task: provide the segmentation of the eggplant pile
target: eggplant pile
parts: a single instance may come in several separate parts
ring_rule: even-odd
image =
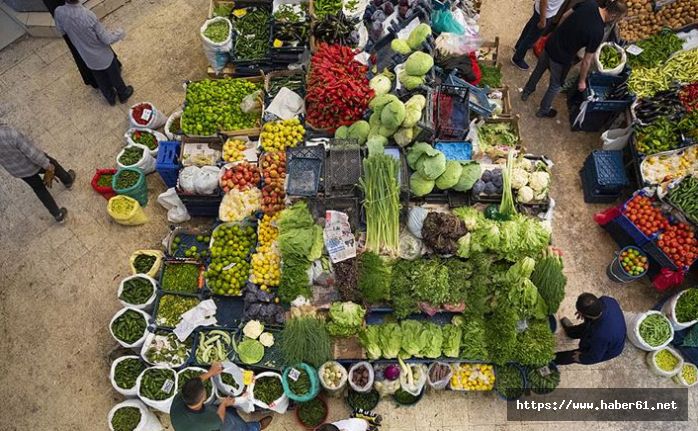
[[[649,98],[645,98],[639,99],[633,108],[633,113],[636,119],[642,124],[649,124],[663,117],[673,121],[678,120],[683,114],[684,110],[680,102],[678,91],[679,87],[673,87],[668,90],[662,91]]]

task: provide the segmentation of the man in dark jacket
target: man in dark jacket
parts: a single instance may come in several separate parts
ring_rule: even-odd
[[[606,361],[616,357],[622,353],[624,347],[626,335],[626,325],[622,310],[616,300],[607,296],[597,297],[590,293],[582,293],[576,301],[577,316],[585,321],[578,325],[573,325],[568,318],[562,318],[561,323],[566,334],[571,338],[580,340],[579,348],[573,350],[556,353],[555,363],[559,365],[565,365],[573,363],[579,363],[588,365]]]

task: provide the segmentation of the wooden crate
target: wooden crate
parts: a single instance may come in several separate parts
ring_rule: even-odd
[[[234,1],[226,0],[210,0],[209,5],[208,17],[209,19],[213,17],[213,12],[216,6],[223,4],[224,5],[230,5],[234,7],[235,2]]]
[[[519,119],[520,119],[519,115],[514,115],[507,118],[493,118],[485,120],[485,124],[502,123],[507,123],[511,124],[513,128],[515,133],[519,138],[517,146],[523,149],[523,145],[521,135],[519,123]]]
[[[491,66],[496,66],[499,56],[500,38],[497,36],[494,41],[486,41],[482,43],[478,51],[478,61],[484,64]]]
[[[508,86],[505,85],[500,88],[494,88],[490,91],[500,91],[502,94],[502,112],[498,117],[510,117],[514,115],[512,108],[510,94],[510,90]]]

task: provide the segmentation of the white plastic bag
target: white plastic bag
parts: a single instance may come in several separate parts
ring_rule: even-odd
[[[402,367],[403,370],[400,374],[400,383],[401,389],[417,397],[422,391],[427,380],[427,367],[423,364],[407,364],[406,366],[412,371],[412,378],[409,377],[409,373],[405,371],[405,366]]]
[[[646,356],[646,361],[651,371],[655,374],[661,377],[672,377],[681,371],[684,363],[684,361],[682,357],[677,351],[670,347],[666,347],[656,351],[648,352]],[[660,368],[656,363],[656,359],[657,354],[664,350],[668,351],[678,359],[677,365],[675,366],[673,370],[667,371]]]
[[[180,380],[181,373],[187,370],[194,370],[199,371],[204,373],[208,371],[203,368],[195,366],[190,366],[180,369],[182,370],[177,371],[178,387],[181,388],[186,382]],[[217,394],[216,385],[211,381],[212,387],[210,396],[205,400],[204,404],[212,404],[217,398]]]
[[[219,375],[213,377],[212,380],[217,389],[217,391],[220,397],[232,396],[236,397],[242,393],[244,389],[244,385],[243,370],[239,367],[231,362],[225,361],[223,364],[223,373],[231,374],[237,384],[237,388],[224,383]]]
[[[160,431],[164,429],[156,416],[148,408],[144,403],[138,400],[126,400],[114,406],[108,413],[108,422],[110,431],[114,431],[112,424],[112,419],[116,411],[123,407],[134,407],[139,409],[141,416],[141,420],[133,430],[134,431]]]
[[[167,215],[169,223],[182,223],[192,219],[186,208],[177,194],[175,188],[170,188],[159,195],[156,201],[163,207],[168,210]]]
[[[434,362],[429,365],[427,372],[427,382],[429,386],[433,389],[438,390],[442,390],[446,388],[449,383],[451,378],[453,374],[453,369],[447,363],[439,362]],[[432,381],[431,376],[432,368],[438,365],[445,366],[449,370],[446,376],[441,379],[436,381]]]
[[[156,109],[155,105],[150,102],[140,102],[131,106],[129,110],[129,122],[133,128],[140,128],[157,129],[161,127],[165,124],[167,117],[163,113]],[[146,124],[142,124],[134,120],[135,113],[134,112],[134,108],[142,104],[148,104],[152,108],[149,110],[142,110],[141,119],[147,121]]]
[[[179,189],[186,193],[192,194],[196,193],[196,188],[195,181],[199,174],[200,168],[196,166],[187,166],[182,169],[179,174],[178,181],[178,185]]]
[[[113,317],[110,322],[109,327],[110,332],[113,338],[123,347],[127,348],[131,348],[137,351],[140,346],[142,346],[148,333],[147,328],[147,323],[151,320],[151,316],[147,313],[142,310],[136,308],[130,307],[124,307],[118,311]],[[112,330],[112,326],[114,322],[117,318],[129,310],[133,310],[137,312],[142,315],[145,320],[146,324],[143,334],[140,338],[133,343],[129,344],[117,338]]]
[[[602,151],[615,151],[622,150],[626,146],[629,139],[633,132],[632,127],[624,129],[610,129],[606,131],[601,135],[602,145]]]
[[[675,330],[679,331],[690,327],[697,323],[698,323],[698,320],[688,321],[690,322],[679,322],[676,316],[675,310],[678,299],[684,294],[691,289],[686,289],[676,294],[669,299],[663,306],[661,311],[667,316],[672,325]]]
[[[372,365],[369,362],[363,361],[355,364],[349,369],[348,377],[348,381],[350,386],[354,391],[363,393],[368,392],[372,389],[373,384],[375,375]],[[353,373],[362,367],[365,367],[368,371],[368,379],[367,383],[363,386],[358,386],[353,382],[352,377]]]
[[[320,366],[318,370],[318,375],[320,383],[323,389],[332,396],[340,397],[347,383],[348,376],[346,368],[339,363],[335,361],[328,361]],[[340,374],[340,380],[336,387],[330,387],[327,383],[324,378],[324,374],[327,367],[332,365],[336,367]]]
[[[268,405],[254,397],[254,387],[257,380],[263,377],[274,377],[280,380],[282,379],[280,374],[273,372],[263,372],[255,375],[253,382],[247,387],[247,393],[252,400],[254,405],[264,409],[268,409],[281,414],[285,413],[289,405],[289,400],[285,393],[283,395],[269,405]]]
[[[624,69],[627,60],[627,56],[625,50],[618,45],[612,42],[603,42],[599,47],[595,53],[594,58],[597,69],[601,74],[615,76],[619,75]],[[604,67],[600,61],[600,54],[605,46],[611,46],[619,52],[621,59],[619,65],[614,68],[608,69],[604,68]]]
[[[219,184],[220,169],[216,166],[205,166],[199,169],[198,174],[194,179],[194,186],[195,190],[198,195],[213,195],[218,188]]]
[[[182,109],[178,109],[169,116],[165,124],[164,129],[164,133],[168,140],[173,141],[181,141],[181,135],[177,133],[181,130],[172,130],[173,124],[175,119],[181,118],[183,111]]]
[[[174,371],[172,368],[165,366],[154,366],[146,369],[139,376],[136,384],[138,396],[143,403],[152,408],[167,414],[169,414],[172,402],[179,389],[178,381],[177,377],[178,375],[176,371],[174,373],[174,381],[171,390],[171,396],[163,400],[152,400],[142,395],[140,389],[143,376],[148,370],[155,369],[168,369]]]
[[[159,143],[167,140],[167,137],[163,134],[154,130],[148,128],[142,127],[132,127],[127,130],[124,135],[124,139],[125,145],[142,145],[135,142],[131,137],[132,133],[136,131],[148,132],[154,135],[158,143],[158,147],[153,150],[149,150],[150,154],[156,159],[158,153]]]
[[[695,382],[690,383],[686,381],[683,375],[683,370],[687,368],[693,368],[697,374],[698,372],[698,367],[690,362],[684,362],[684,363],[680,371],[674,376],[672,378],[673,381],[678,384],[685,387],[690,387],[694,386],[698,384],[698,380],[694,381]]]
[[[116,159],[118,168],[135,167],[141,169],[146,175],[151,173],[155,171],[156,159],[152,155],[149,149],[143,145],[137,144],[131,144],[123,148],[118,154]],[[138,162],[132,165],[126,165],[122,164],[119,160],[124,152],[130,147],[138,147],[143,149],[143,154]]]
[[[119,286],[117,293],[117,297],[120,303],[125,307],[131,307],[137,309],[146,311],[152,309],[153,304],[156,296],[158,285],[157,281],[151,277],[145,274],[137,274],[126,277],[120,281]],[[140,278],[147,280],[152,286],[152,294],[144,303],[140,304],[132,304],[125,301],[120,298],[124,288],[124,284],[129,281],[130,280]]]
[[[674,335],[673,326],[671,329],[671,335],[665,343],[659,346],[653,347],[646,343],[639,334],[639,327],[641,322],[648,316],[652,314],[658,314],[665,317],[663,313],[653,310],[651,310],[644,313],[639,313],[635,316],[628,319],[629,320],[626,325],[627,329],[627,336],[630,342],[639,349],[646,351],[655,351],[666,347],[673,339]]]
[[[229,53],[233,47],[232,40],[232,25],[229,19],[222,17],[215,17],[205,21],[200,30],[200,35],[202,39],[203,49],[211,67],[218,73],[222,71],[229,61],[230,55]],[[226,39],[221,42],[215,42],[207,38],[204,33],[208,25],[219,21],[223,21],[227,23],[230,30]]]
[[[437,51],[446,56],[464,56],[480,48],[482,41],[480,37],[466,34],[460,35],[453,33],[442,33],[435,39],[435,46]]]
[[[114,360],[111,365],[110,372],[110,380],[113,387],[117,392],[128,398],[135,398],[138,396],[137,391],[137,386],[135,382],[132,388],[126,389],[119,386],[118,385],[115,380],[115,374],[116,366],[121,362],[127,359],[136,359],[140,361],[142,360],[140,356],[134,355],[125,355],[127,356],[122,356]]]

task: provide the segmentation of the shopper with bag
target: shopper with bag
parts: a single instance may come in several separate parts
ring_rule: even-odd
[[[63,222],[67,214],[67,208],[59,208],[47,188],[52,186],[53,178],[57,177],[64,187],[69,189],[73,186],[76,175],[73,170],[66,171],[57,161],[46,154],[33,143],[30,139],[14,128],[0,123],[0,163],[9,174],[26,182],[32,189],[57,222]],[[43,173],[43,178],[39,175]]]
[[[547,90],[542,99],[536,116],[542,118],[554,118],[558,112],[552,108],[553,100],[560,90],[563,84],[569,68],[579,50],[584,48],[585,54],[580,67],[580,73],[578,81],[578,89],[582,94],[586,89],[586,82],[588,73],[596,51],[603,39],[605,24],[619,19],[627,13],[627,7],[622,0],[613,0],[608,2],[605,7],[600,7],[596,0],[585,0],[566,12],[562,17],[560,23],[547,41],[544,49],[539,58],[536,66],[522,92],[521,99],[525,102],[535,90],[538,83],[547,69],[550,71],[550,80]]]
[[[111,48],[111,44],[123,39],[125,35],[124,31],[120,29],[114,32],[108,31],[99,21],[94,13],[81,4],[80,0],[66,0],[66,4],[55,9],[54,16],[56,27],[61,35],[67,35],[92,73],[100,90],[110,105],[115,106],[117,95],[121,103],[125,103],[133,93],[133,87],[125,84],[121,76],[121,70],[117,59]]]
[[[610,360],[620,355],[624,349],[626,334],[626,325],[622,310],[615,299],[607,296],[597,297],[590,293],[582,293],[576,301],[577,317],[584,320],[581,324],[575,325],[566,317],[561,320],[562,327],[569,338],[580,339],[579,347],[573,350],[558,352],[554,361],[558,365],[565,365],[573,363],[577,363],[589,365]]]
[[[214,376],[220,375],[223,369],[221,362],[214,362],[207,373],[201,374],[200,379],[192,379],[184,384],[180,393],[175,396],[170,411],[171,422],[175,431],[258,431],[266,429],[272,421],[272,416],[266,416],[258,422],[246,422],[240,417],[235,408],[237,398],[229,397],[222,399],[217,407],[205,405],[206,397],[206,392],[203,382],[208,380]]]
[[[540,36],[547,32],[551,28],[553,19],[557,14],[565,0],[535,0],[533,15],[524,27],[514,47],[515,52],[511,60],[514,65],[522,70],[528,70],[529,66],[525,60],[525,56],[529,49],[531,49]]]

